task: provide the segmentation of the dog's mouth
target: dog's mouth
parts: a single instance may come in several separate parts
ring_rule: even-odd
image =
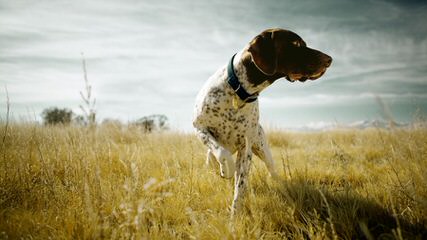
[[[319,78],[326,72],[326,68],[324,68],[319,71],[314,73],[314,74],[309,75],[299,74],[290,74],[285,76],[285,77],[288,81],[293,82],[297,81],[304,82],[307,80],[315,80]]]

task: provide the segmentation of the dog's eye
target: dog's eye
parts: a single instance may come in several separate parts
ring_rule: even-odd
[[[293,45],[297,47],[300,47],[301,45],[302,44],[298,41],[296,41],[292,42]]]

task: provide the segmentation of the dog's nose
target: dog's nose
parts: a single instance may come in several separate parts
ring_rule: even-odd
[[[332,57],[331,57],[327,55],[325,55],[325,59],[326,67],[329,67],[331,65],[332,61]]]

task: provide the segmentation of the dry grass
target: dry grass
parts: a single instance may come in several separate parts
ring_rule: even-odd
[[[422,239],[427,237],[427,129],[421,129],[383,131],[376,129],[357,131],[334,131],[319,133],[300,133],[272,132],[268,134],[275,159],[283,180],[275,183],[269,178],[263,163],[255,158],[251,174],[250,191],[243,211],[234,221],[230,221],[229,207],[232,198],[233,182],[219,177],[217,172],[204,166],[205,149],[193,135],[175,133],[141,134],[135,129],[104,126],[97,128],[63,127],[46,127],[29,124],[10,124],[6,130],[4,124],[0,128],[1,140],[6,133],[0,149],[0,238],[57,239],[229,239],[274,239],[278,238],[301,239]]]

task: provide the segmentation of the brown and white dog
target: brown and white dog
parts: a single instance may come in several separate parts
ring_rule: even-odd
[[[240,208],[242,199],[247,189],[248,179],[253,153],[264,161],[272,177],[278,178],[270,150],[263,130],[259,123],[259,110],[257,97],[260,92],[275,81],[284,77],[289,81],[298,81],[315,80],[322,76],[333,61],[331,57],[317,50],[309,48],[300,36],[290,31],[276,28],[266,30],[258,35],[241,51],[231,58],[229,64],[221,67],[208,80],[197,96],[194,114],[193,124],[197,131],[197,136],[208,147],[207,154],[207,163],[215,160],[219,163],[221,176],[227,178],[235,177],[235,184],[234,197],[232,205],[232,215]],[[232,155],[237,151],[237,158],[234,162]]]

